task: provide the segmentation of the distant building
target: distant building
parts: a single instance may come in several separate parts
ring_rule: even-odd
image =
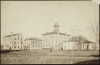
[[[63,50],[78,50],[78,42],[76,41],[63,41]]]
[[[43,38],[43,48],[46,49],[50,49],[52,47],[54,49],[58,50],[64,48],[62,47],[63,41],[64,41],[68,40],[70,35],[69,35],[66,33],[59,32],[59,26],[56,22],[54,26],[54,31],[45,33],[46,34],[42,34]]]
[[[25,42],[24,49],[27,50],[27,49],[32,50],[41,50],[42,48],[42,40],[38,38],[32,37],[31,38],[27,38],[23,41]]]
[[[82,44],[82,50],[95,50],[95,43],[90,41],[84,41]]]
[[[5,35],[3,38],[3,49],[10,50],[22,50],[23,48],[24,43],[23,42],[23,37],[24,37],[21,33],[13,34],[11,31],[11,35]]]

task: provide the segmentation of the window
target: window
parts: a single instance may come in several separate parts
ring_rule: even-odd
[[[17,46],[13,47],[16,48],[16,47]]]
[[[34,45],[33,46],[34,48]]]
[[[21,48],[22,50],[22,45]]]
[[[22,41],[21,44],[22,46]]]
[[[19,46],[18,47],[19,49]]]
[[[19,41],[19,38],[18,39]]]
[[[83,47],[84,49],[84,44]]]
[[[37,48],[37,45],[36,46]]]
[[[88,46],[87,44],[87,48],[88,50]]]
[[[16,41],[16,38],[15,39]]]

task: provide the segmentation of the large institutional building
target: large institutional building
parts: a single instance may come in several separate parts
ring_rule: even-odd
[[[50,49],[52,46],[53,49],[57,49],[58,50],[63,49],[63,44],[62,46],[63,42],[63,41],[67,41],[69,38],[71,36],[66,33],[63,33],[59,31],[59,24],[58,26],[57,21],[54,26],[54,30],[52,32],[48,32],[44,34],[42,34],[43,38],[43,48],[46,49]]]
[[[76,37],[71,40],[71,37],[74,37],[69,35],[70,34],[60,32],[59,30],[59,26],[57,22],[56,24],[55,22],[54,29],[52,32],[48,32],[43,34],[42,33],[43,39],[38,38],[34,37],[26,38],[24,41],[23,37],[24,37],[21,33],[13,34],[12,31],[10,35],[5,35],[3,38],[3,47],[2,48],[6,50],[29,50],[27,49],[32,50],[37,50],[48,49],[52,49],[50,48],[57,50],[78,50],[79,48],[79,43],[81,42],[78,42],[78,37]],[[88,42],[88,39],[87,41],[83,41],[81,45],[81,47],[82,49],[80,50],[95,50],[95,43],[93,42]],[[99,49],[99,44],[98,46],[98,51]]]
[[[3,49],[16,50],[22,50],[24,48],[23,39],[23,35],[21,33],[13,34],[11,31],[11,35],[5,35],[3,38]]]

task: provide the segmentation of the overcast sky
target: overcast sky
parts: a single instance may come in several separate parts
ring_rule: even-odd
[[[82,31],[78,34],[81,34],[90,40],[94,41],[93,40],[93,39],[89,32],[88,28],[87,27],[89,26],[88,21],[95,21],[93,20],[98,21],[99,19],[99,5],[97,3],[90,1],[2,1],[1,4],[1,37],[5,36],[4,35],[5,32],[7,36],[8,35],[12,33],[10,32],[17,33],[23,33],[21,34],[25,37],[23,38],[30,37],[37,37],[42,38],[42,34],[46,33],[48,31],[50,32],[54,30],[54,27],[53,27],[56,21],[58,23],[60,27],[59,28],[60,32],[66,33],[64,32],[66,32],[71,35],[72,33],[70,32],[72,28],[75,28],[75,27],[73,26],[78,26],[80,27],[76,27],[76,29],[81,30]],[[75,32],[74,34],[76,34]]]

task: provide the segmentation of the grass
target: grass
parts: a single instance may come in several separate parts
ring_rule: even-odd
[[[26,51],[19,51],[6,53],[2,53],[1,56],[1,64],[84,64],[82,63],[87,64],[91,64],[91,63],[95,64],[99,64],[99,61],[98,63],[99,59],[99,51],[74,51],[72,56],[71,53],[73,52],[69,51],[52,51],[54,52],[46,51],[40,51],[28,50]]]

